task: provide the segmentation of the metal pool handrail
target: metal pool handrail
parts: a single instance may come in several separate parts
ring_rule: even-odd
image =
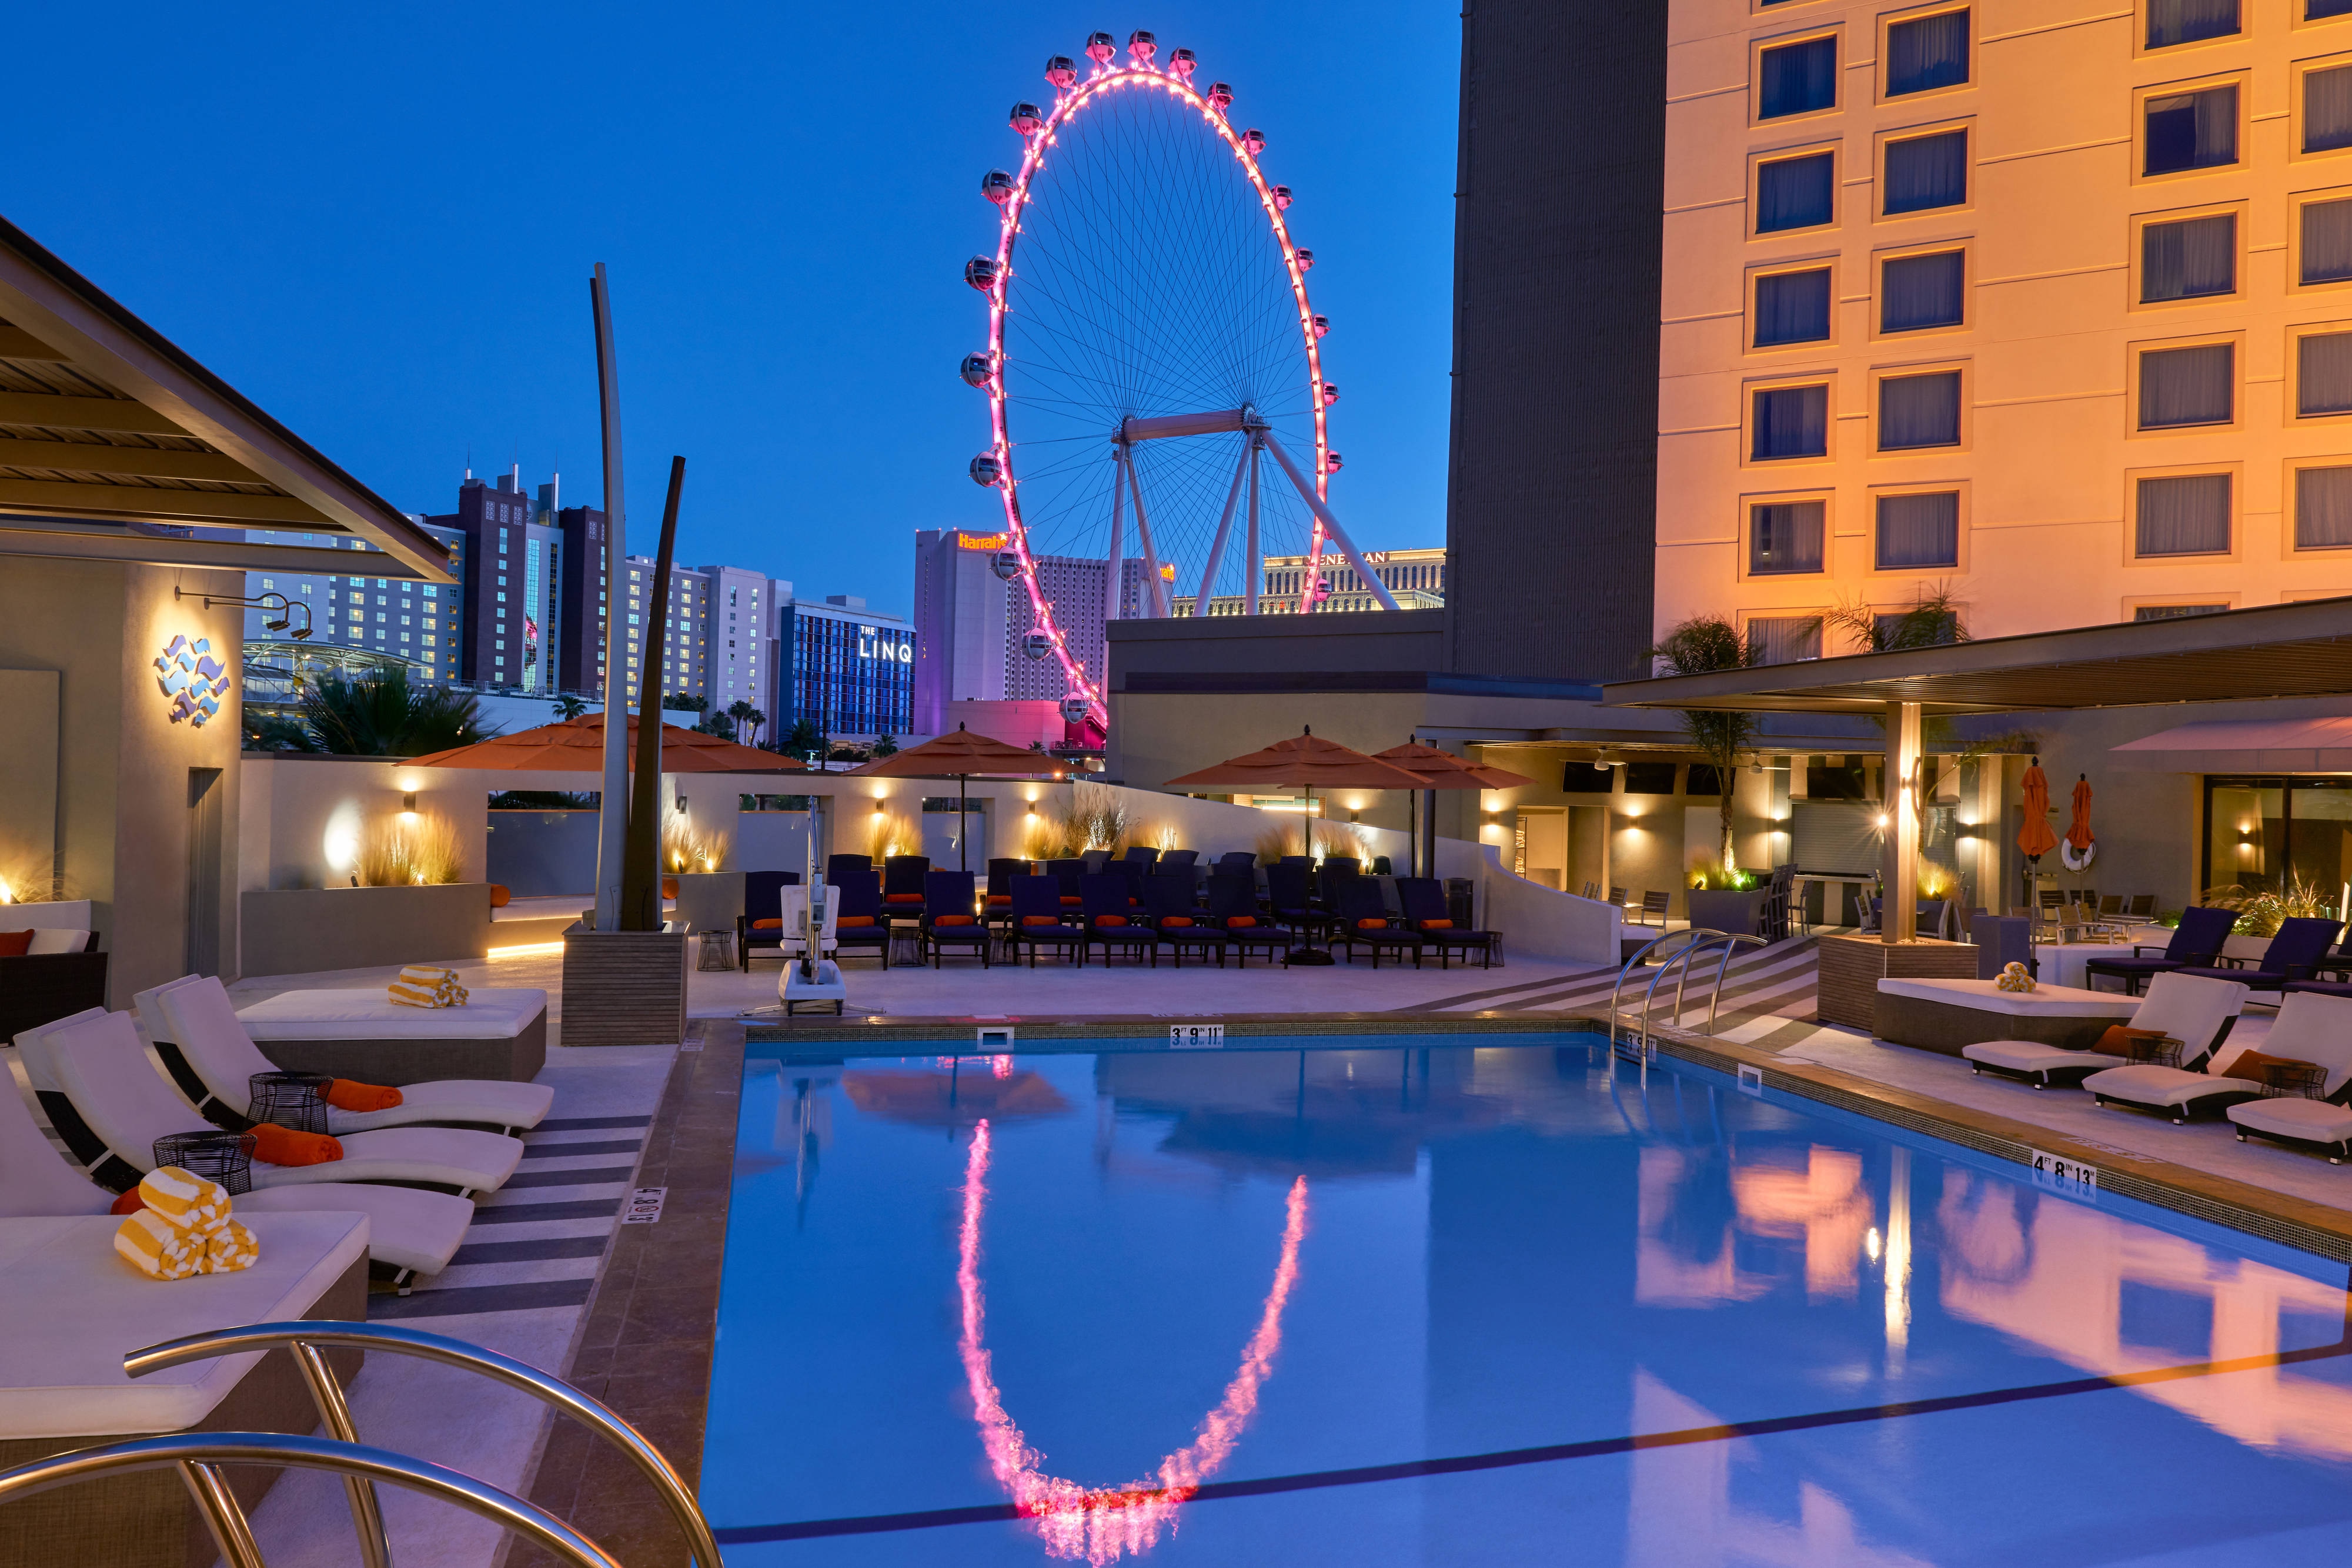
[[[1730,935],[1710,928],[1694,930],[1694,939],[1660,967],[1644,993],[1637,1048],[1643,1061],[1648,1061],[1651,1051],[1651,1019],[1656,991],[1666,977],[1679,966],[1683,971],[1676,987],[1674,1016],[1678,1021],[1682,1009],[1683,988],[1693,959],[1719,942],[1729,943]]]
[[[1682,931],[1664,933],[1646,943],[1624,962],[1611,995],[1608,1015],[1612,1039],[1617,1017],[1619,998],[1627,977],[1643,965],[1651,953],[1674,937],[1695,938],[1704,934],[1700,928],[1686,928]]]
[[[1750,934],[1729,934],[1724,946],[1724,954],[1709,993],[1709,1006],[1706,1033],[1712,1038],[1714,1032],[1721,989],[1730,962],[1743,942],[1761,947],[1770,945],[1768,939]],[[1675,1016],[1679,1019],[1681,993],[1678,986]]]
[[[724,1568],[717,1543],[689,1489],[660,1452],[609,1407],[527,1364],[458,1340],[383,1323],[295,1321],[256,1324],[187,1336],[131,1352],[124,1357],[125,1372],[132,1377],[191,1362],[286,1345],[293,1350],[330,1435],[347,1444],[357,1442],[348,1404],[319,1346],[345,1346],[409,1355],[469,1370],[533,1396],[576,1419],[625,1451],[655,1485],[675,1518],[699,1568]],[[367,1479],[345,1472],[346,1490],[369,1568],[391,1568],[381,1513]]]
[[[138,1439],[54,1456],[0,1473],[0,1502],[125,1472],[166,1468],[177,1469],[221,1554],[231,1568],[265,1568],[247,1517],[219,1468],[224,1464],[254,1464],[328,1471],[341,1475],[348,1485],[369,1487],[379,1480],[439,1498],[530,1539],[574,1568],[623,1568],[617,1560],[559,1519],[536,1506],[457,1470],[382,1449],[310,1437],[271,1433],[183,1433]]]

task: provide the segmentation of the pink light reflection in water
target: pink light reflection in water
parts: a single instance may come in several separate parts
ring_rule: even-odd
[[[1055,1558],[1084,1558],[1097,1568],[1154,1547],[1163,1528],[1174,1530],[1176,1511],[1228,1459],[1252,1416],[1281,1338],[1281,1317],[1297,1274],[1297,1252],[1307,1226],[1307,1186],[1302,1175],[1290,1186],[1280,1256],[1259,1322],[1220,1404],[1204,1418],[1192,1443],[1162,1459],[1155,1479],[1093,1490],[1041,1471],[1043,1455],[1031,1448],[1003,1406],[983,1340],[984,1294],[978,1265],[991,1146],[990,1123],[982,1119],[974,1127],[964,1185],[958,1277],[963,1324],[959,1346],[982,1440],[993,1473]]]

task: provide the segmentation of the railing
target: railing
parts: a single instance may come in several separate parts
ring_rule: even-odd
[[[1649,942],[1626,961],[1612,989],[1607,1015],[1613,1052],[1626,1060],[1645,1062],[1651,1059],[1652,1010],[1658,987],[1680,967],[1671,1017],[1678,1020],[1683,1014],[1685,992],[1694,958],[1718,946],[1723,956],[1707,992],[1708,1010],[1706,1032],[1712,1035],[1719,1005],[1720,990],[1731,959],[1743,944],[1762,946],[1769,945],[1762,936],[1696,927],[1660,936]],[[1645,962],[1650,955],[1674,937],[1685,938],[1685,945],[1670,955],[1658,967],[1643,994],[1639,1026],[1630,1055],[1618,1030],[1620,998],[1627,977]]]
[[[348,1403],[320,1346],[350,1347],[416,1357],[471,1371],[533,1396],[577,1420],[625,1452],[654,1484],[682,1531],[698,1568],[723,1568],[716,1542],[690,1490],[660,1452],[607,1406],[526,1364],[455,1339],[382,1323],[297,1321],[257,1324],[188,1336],[135,1351],[124,1357],[125,1372],[133,1378],[186,1363],[284,1346],[289,1349],[311,1392],[326,1432],[341,1445],[358,1444]],[[367,1475],[345,1469],[345,1489],[366,1568],[390,1568],[391,1559],[380,1508]],[[608,1561],[600,1553],[582,1561],[602,1565]]]

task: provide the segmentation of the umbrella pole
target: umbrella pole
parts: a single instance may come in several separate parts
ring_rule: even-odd
[[[959,784],[958,835],[959,841],[959,871],[968,871],[968,856],[967,775],[958,775]]]
[[[1286,961],[1286,965],[1313,967],[1330,966],[1335,961],[1328,950],[1315,948],[1311,925],[1307,930],[1307,946],[1292,952]],[[1315,861],[1314,852],[1314,815],[1312,806],[1313,792],[1311,784],[1305,787],[1303,822],[1309,879],[1310,916]]]

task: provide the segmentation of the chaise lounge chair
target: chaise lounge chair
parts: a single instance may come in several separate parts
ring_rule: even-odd
[[[184,1093],[208,1120],[236,1132],[250,1126],[251,1076],[278,1070],[247,1033],[218,977],[190,976],[134,995],[133,1003],[157,1053]],[[401,1105],[374,1112],[330,1111],[330,1127],[336,1136],[379,1128],[436,1124],[488,1126],[506,1133],[534,1128],[552,1106],[553,1090],[548,1085],[497,1080],[439,1080],[404,1085]]]
[[[1171,948],[1177,967],[1181,968],[1187,952],[1204,956],[1213,951],[1221,968],[1228,942],[1227,934],[1222,925],[1209,922],[1195,902],[1193,883],[1189,872],[1145,878],[1144,907],[1155,930],[1157,944]],[[1155,945],[1152,956],[1155,967],[1158,948]]]
[[[2142,944],[2134,946],[2128,956],[2092,958],[2085,963],[2085,988],[2096,988],[2093,979],[2102,976],[2122,979],[2126,994],[2144,988],[2151,976],[2191,967],[2209,968],[2217,964],[2225,940],[2239,915],[2234,910],[2198,905],[2183,911],[2179,925],[2168,942],[2159,950]]]
[[[1011,878],[1016,956],[1021,948],[1027,948],[1030,965],[1034,970],[1039,947],[1052,946],[1066,956],[1074,955],[1083,967],[1087,937],[1083,926],[1076,923],[1076,912],[1064,910],[1061,879],[1046,875]]]
[[[99,1167],[99,1145],[129,1169],[125,1186],[153,1166],[152,1145],[163,1137],[208,1128],[203,1116],[154,1071],[130,1014],[93,1011],[19,1037],[19,1051],[47,1117],[78,1155],[105,1181],[115,1179]],[[518,1139],[464,1128],[402,1126],[338,1135],[343,1158],[308,1166],[253,1165],[254,1186],[279,1187],[318,1183],[393,1182],[446,1187],[463,1195],[498,1189],[515,1170],[524,1148]]]
[[[1131,958],[1148,958],[1156,966],[1157,932],[1135,914],[1127,876],[1108,873],[1082,878],[1081,917],[1087,936],[1086,947],[1101,945],[1107,967],[1115,948],[1126,950]]]
[[[2239,1015],[2248,992],[2242,984],[2159,971],[2151,977],[2147,996],[2128,1019],[2116,1026],[2134,1030],[2150,1030],[2180,1043],[2180,1057],[2192,1061],[2209,1055],[2219,1044]],[[2131,1067],[2131,1056],[2019,1039],[2001,1039],[1962,1045],[1959,1054],[1970,1062],[1972,1073],[1990,1072],[2021,1079],[2038,1091],[2054,1083],[2080,1082],[2086,1075]]]
[[[2352,999],[2334,995],[2296,992],[2285,996],[2271,1031],[2255,1050],[2266,1060],[2263,1063],[2231,1062],[2234,1072],[2262,1068],[2266,1096],[2228,1105],[2225,1112],[2242,1143],[2252,1134],[2289,1145],[2320,1149],[2336,1165],[2352,1153]]]
[[[1452,952],[1481,955],[1486,967],[1492,968],[1498,940],[1496,933],[1454,926],[1451,922],[1442,883],[1435,878],[1398,878],[1396,883],[1403,915],[1409,926],[1420,935],[1425,946],[1434,946],[1441,954],[1441,968],[1449,967]]]
[[[799,885],[802,873],[789,871],[753,871],[745,873],[744,906],[736,920],[740,969],[748,974],[754,948],[780,948],[795,925],[783,905],[783,890]]]
[[[880,891],[880,873],[868,870],[845,870],[836,887],[837,914],[830,915],[837,956],[853,948],[871,948],[886,968],[889,967],[889,933]]]
[[[926,874],[922,927],[923,941],[935,968],[940,967],[946,949],[956,948],[978,955],[986,968],[990,964],[991,934],[976,911],[975,878],[970,872],[932,871]]]
[[[1378,969],[1383,951],[1412,955],[1415,967],[1419,968],[1423,943],[1420,932],[1391,924],[1386,910],[1381,884],[1376,878],[1344,874],[1334,881],[1343,949],[1351,962],[1354,950],[1360,945],[1371,951],[1374,969]]]
[[[1224,931],[1227,944],[1243,967],[1251,951],[1264,951],[1271,960],[1277,956],[1286,957],[1294,944],[1291,936],[1260,913],[1255,895],[1254,873],[1246,870],[1235,875],[1219,872],[1209,875],[1206,885],[1206,923]]]
[[[2084,1077],[2082,1085],[2102,1107],[2113,1104],[2165,1114],[2176,1124],[2183,1124],[2201,1113],[2222,1111],[2238,1100],[2256,1098],[2263,1092],[2262,1082],[2228,1074],[2222,1046],[2226,1031],[2200,1051],[2195,1041],[2183,1040],[2178,1066],[2147,1060],[2103,1070]]]
[[[2330,918],[2296,917],[2284,920],[2253,969],[2223,965],[2183,967],[2179,973],[2240,981],[2256,991],[2280,993],[2293,981],[2310,981],[2334,945],[2344,925]]]

